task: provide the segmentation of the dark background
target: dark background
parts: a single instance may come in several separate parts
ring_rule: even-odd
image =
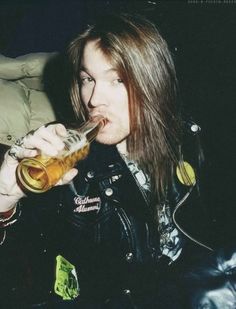
[[[23,1],[1,0],[0,5],[0,52],[6,56],[13,57],[32,52],[63,51],[68,42],[78,33],[91,17],[103,11],[126,11],[142,13],[154,21],[163,35],[167,40],[175,60],[180,87],[181,101],[184,106],[202,128],[202,140],[205,147],[209,165],[208,200],[220,230],[235,214],[234,191],[235,156],[234,145],[235,99],[234,95],[235,81],[235,33],[236,1],[230,0],[212,0],[204,1],[200,0],[180,1],[115,1],[67,0]]]

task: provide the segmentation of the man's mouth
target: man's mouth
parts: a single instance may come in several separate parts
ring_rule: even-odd
[[[96,113],[88,115],[90,116],[90,118],[94,119],[99,118],[103,118],[105,122],[106,125],[109,121],[110,123],[110,121],[107,116],[104,116],[106,115],[99,113],[94,114]]]
[[[105,128],[108,123],[110,123],[110,122],[107,117],[106,117],[103,115],[99,113],[93,113],[95,114],[90,114],[90,119],[91,117],[92,121],[98,122],[97,121],[101,123],[102,127],[101,126],[101,131]]]

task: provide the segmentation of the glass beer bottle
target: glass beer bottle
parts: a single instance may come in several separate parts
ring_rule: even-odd
[[[55,185],[66,172],[75,166],[76,162],[83,159],[88,155],[90,143],[94,140],[100,130],[104,127],[106,120],[101,116],[97,116],[92,118],[80,127],[76,129],[67,129],[67,136],[63,140],[65,147],[57,157],[51,157],[40,154],[35,157],[22,159],[17,167],[16,174],[19,185],[24,189],[28,190],[35,193],[39,193],[47,191]]]

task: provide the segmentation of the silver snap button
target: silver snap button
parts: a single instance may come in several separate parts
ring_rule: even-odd
[[[194,132],[198,132],[200,128],[199,127],[197,124],[193,124],[191,127],[191,131]]]
[[[123,292],[125,295],[130,295],[131,293],[132,292],[128,289],[124,289]]]
[[[129,252],[130,253],[127,253],[125,257],[126,261],[130,263],[131,261],[132,263],[133,257],[133,253]]]
[[[94,171],[90,171],[87,173],[87,177],[91,179],[92,178],[94,177]]]
[[[105,191],[106,196],[111,196],[113,193],[113,189],[111,188],[107,188]]]

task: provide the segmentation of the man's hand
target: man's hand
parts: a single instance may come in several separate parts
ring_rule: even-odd
[[[20,188],[17,183],[16,176],[16,169],[20,159],[27,157],[33,157],[39,154],[43,154],[47,156],[57,156],[60,151],[64,148],[64,144],[62,140],[67,134],[66,128],[61,124],[52,124],[47,126],[43,126],[36,130],[27,134],[27,135],[16,142],[5,155],[5,158],[1,167],[0,172],[0,212],[8,211],[10,209],[15,205],[18,200],[22,198],[25,194]],[[61,185],[65,184],[69,182],[75,177],[77,173],[77,169],[73,168],[64,175],[56,185]]]

